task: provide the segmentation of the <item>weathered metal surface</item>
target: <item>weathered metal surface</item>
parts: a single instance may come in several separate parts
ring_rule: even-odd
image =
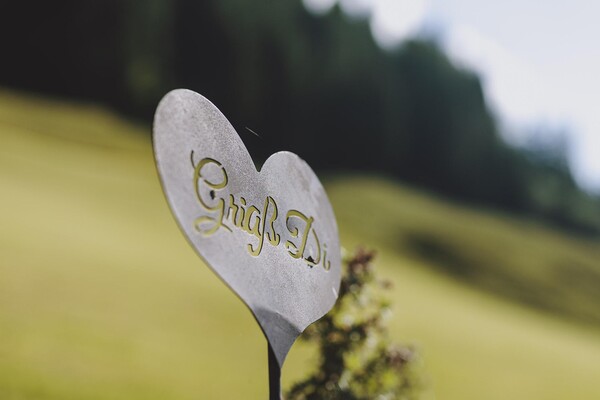
[[[269,157],[259,172],[240,138],[228,121],[212,103],[197,93],[187,90],[175,90],[166,95],[157,107],[154,123],[154,150],[158,170],[167,199],[182,231],[198,253],[214,271],[249,307],[265,334],[281,367],[292,344],[303,330],[330,310],[336,300],[340,281],[340,246],[334,213],[321,183],[308,165],[292,152],[278,152]]]

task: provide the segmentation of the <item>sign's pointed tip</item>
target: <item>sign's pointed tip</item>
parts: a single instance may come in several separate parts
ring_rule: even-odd
[[[280,368],[282,368],[287,355],[293,344],[300,334],[302,330],[295,326],[281,315],[265,309],[259,308],[255,311],[256,317],[276,358]]]

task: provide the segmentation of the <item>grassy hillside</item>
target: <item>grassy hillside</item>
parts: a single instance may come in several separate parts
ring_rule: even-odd
[[[100,110],[51,102],[0,92],[0,351],[0,399],[244,399],[267,398],[266,344],[249,312],[197,258],[176,227],[163,198],[153,164],[150,144],[141,129]],[[338,216],[343,242],[348,249],[361,242],[378,249],[381,274],[395,283],[393,334],[399,341],[416,343],[424,354],[430,389],[424,398],[457,399],[600,399],[600,331],[596,328],[598,319],[598,243],[578,241],[534,225],[502,216],[466,210],[381,180],[346,177],[329,180],[327,187]],[[310,368],[312,348],[296,344],[284,371],[284,381],[287,386]]]
[[[600,239],[574,238],[560,232],[550,230],[532,221],[521,220],[505,215],[475,210],[441,201],[373,177],[354,177],[332,181],[328,187],[344,232],[359,232],[361,239],[443,272],[456,279],[473,285],[481,289],[542,310],[560,314],[572,320],[600,327]]]

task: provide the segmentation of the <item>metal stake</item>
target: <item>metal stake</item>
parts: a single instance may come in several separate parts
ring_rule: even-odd
[[[279,364],[270,344],[268,344],[268,357],[269,379],[269,400],[281,400],[281,384],[280,386],[281,370]]]

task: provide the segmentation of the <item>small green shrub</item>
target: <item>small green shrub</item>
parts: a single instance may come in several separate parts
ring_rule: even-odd
[[[385,291],[391,288],[391,283],[377,280],[373,264],[374,253],[359,249],[352,258],[345,262],[338,301],[331,312],[307,329],[302,338],[317,344],[319,351],[319,365],[314,373],[292,387],[285,397],[288,400],[328,400],[417,399],[423,386],[421,374],[421,359],[412,347],[392,345],[388,335],[386,322],[391,315],[389,304],[384,295]]]

